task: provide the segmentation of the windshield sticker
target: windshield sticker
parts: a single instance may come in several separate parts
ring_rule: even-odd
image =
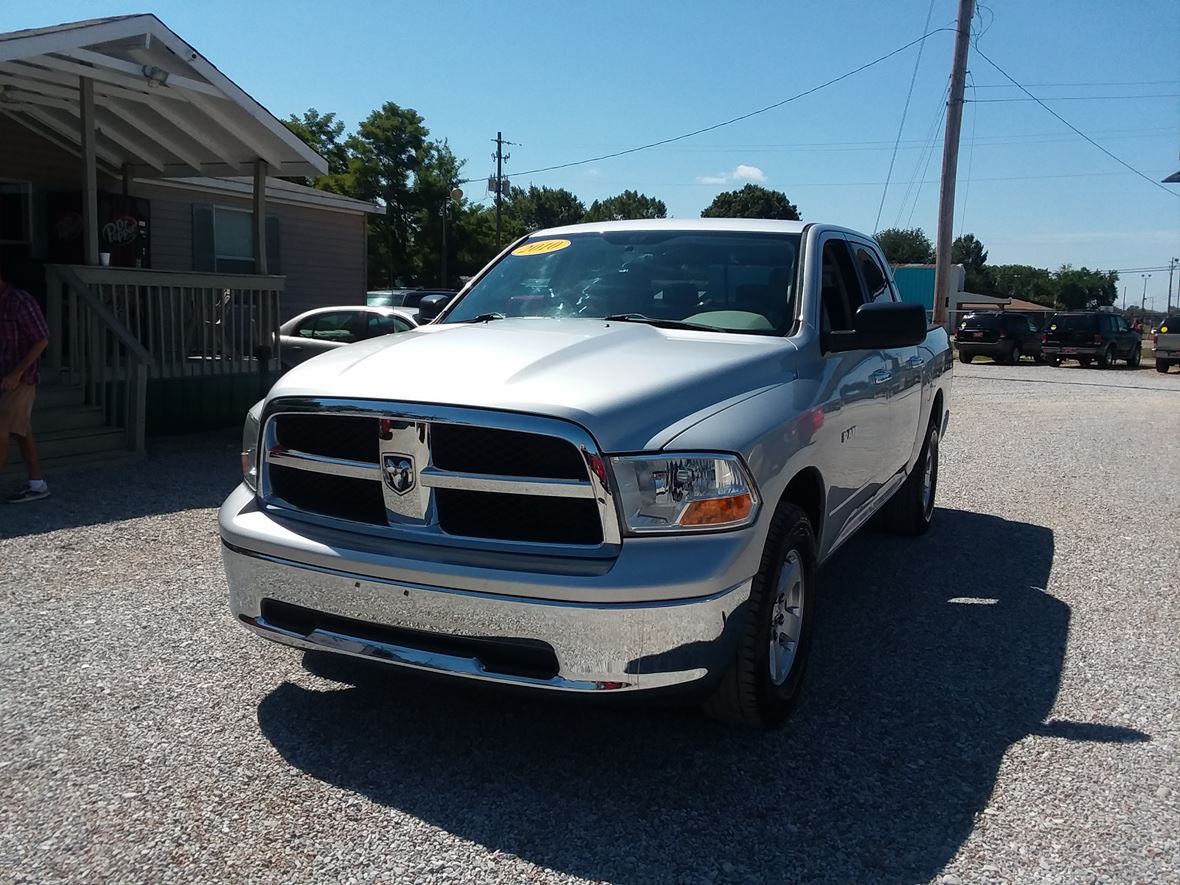
[[[1049,326],[1051,332],[1052,331],[1056,331],[1058,327],[1057,327],[1056,323]]]
[[[1165,325],[1160,328],[1160,332],[1163,333],[1167,333],[1168,331],[1168,326]]]
[[[551,240],[544,240],[527,243],[513,250],[511,254],[517,256],[529,256],[545,254],[561,250],[570,246],[570,241],[562,239],[555,239]]]

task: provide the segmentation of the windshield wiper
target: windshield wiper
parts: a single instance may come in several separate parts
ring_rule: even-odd
[[[497,320],[506,319],[505,315],[497,312],[478,314],[477,316],[467,321],[468,323],[487,322]]]
[[[604,316],[603,321],[632,322],[646,324],[661,328],[712,331],[721,331],[716,327],[677,320],[654,318],[638,313],[620,313]]]

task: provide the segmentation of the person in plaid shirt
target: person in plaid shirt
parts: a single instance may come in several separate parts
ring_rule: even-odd
[[[6,282],[0,274],[0,470],[7,464],[10,436],[15,436],[27,471],[28,483],[8,499],[9,503],[22,503],[48,497],[49,491],[40,471],[36,447],[31,427],[31,417],[38,379],[38,361],[48,342],[48,328],[43,314],[32,296]]]

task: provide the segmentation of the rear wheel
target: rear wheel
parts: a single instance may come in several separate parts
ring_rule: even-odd
[[[1164,360],[1156,359],[1155,365],[1157,372],[1163,373],[1167,373],[1169,368],[1169,362]]]
[[[758,573],[753,579],[746,620],[735,655],[712,696],[705,703],[706,712],[719,719],[759,728],[771,728],[782,724],[797,702],[810,648],[811,625],[813,620],[811,588],[814,582],[815,542],[812,527],[802,510],[784,502],[774,516]]]
[[[1018,343],[1013,346],[1013,347],[1009,355],[1009,364],[1015,365],[1019,363],[1022,356],[1022,349]]]
[[[973,360],[973,356],[964,352],[960,351],[959,355],[959,359],[961,363],[967,364],[971,364]]]
[[[1089,368],[1092,361],[1090,357],[1079,358],[1078,362],[1082,368]]]
[[[1049,363],[1054,367],[1060,367],[1062,363],[1062,359],[1059,357],[1054,357],[1049,359]]]
[[[1111,367],[1114,358],[1112,345],[1109,345],[1099,353],[1097,357],[1097,364],[1100,369],[1106,369]]]
[[[1127,360],[1128,367],[1134,369],[1139,367],[1141,363],[1142,353],[1140,345],[1136,344],[1133,348]]]

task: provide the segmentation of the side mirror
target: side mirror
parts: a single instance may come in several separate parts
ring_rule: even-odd
[[[925,340],[928,326],[925,309],[921,305],[895,302],[866,303],[859,307],[854,318],[854,331],[835,331],[829,334],[826,347],[829,352],[841,352],[866,349],[888,349],[914,346]]]
[[[420,323],[428,322],[436,318],[451,300],[452,295],[443,293],[429,295],[422,298],[418,306],[418,312]]]

